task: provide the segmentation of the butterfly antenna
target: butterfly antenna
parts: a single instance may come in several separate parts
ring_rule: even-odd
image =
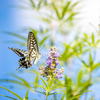
[[[41,51],[45,45],[45,43],[40,50]]]
[[[42,56],[46,59],[47,59],[46,56],[47,55],[42,55],[41,53],[41,57]]]
[[[43,63],[47,63],[45,62],[47,61],[42,59],[40,62],[44,61],[43,62]]]

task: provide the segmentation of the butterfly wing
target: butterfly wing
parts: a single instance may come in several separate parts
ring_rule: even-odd
[[[8,48],[15,52],[18,56],[23,57],[27,56],[28,54],[28,52],[24,50],[13,48]]]
[[[39,53],[38,46],[35,36],[32,32],[29,32],[28,39],[27,47],[29,52],[29,59],[32,63],[34,59],[35,60],[38,58]],[[36,61],[34,61],[34,62],[35,62]]]
[[[28,41],[27,45],[28,51],[32,51],[34,48],[34,52],[38,52],[38,47],[37,42],[35,36],[32,32],[29,32],[28,39],[27,43]]]

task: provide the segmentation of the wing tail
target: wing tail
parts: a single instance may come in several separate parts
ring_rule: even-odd
[[[28,52],[24,50],[13,48],[7,47],[10,49],[15,52],[18,56],[22,57],[26,57],[24,56],[28,55]]]

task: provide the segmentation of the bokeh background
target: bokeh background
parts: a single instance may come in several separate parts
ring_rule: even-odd
[[[98,0],[80,0],[80,2],[77,6],[73,11],[80,12],[74,17],[78,20],[72,21],[72,19],[71,19],[67,22],[64,25],[62,21],[61,24],[61,28],[59,32],[59,24],[61,19],[56,17],[56,13],[55,15],[53,11],[51,8],[51,12],[46,10],[44,6],[39,7],[35,8],[34,6],[33,9],[30,1],[32,0],[2,0],[0,3],[0,79],[10,79],[14,78],[12,77],[7,73],[12,73],[24,78],[28,81],[33,81],[35,76],[34,74],[30,73],[26,73],[26,69],[19,69],[19,71],[15,70],[19,67],[18,62],[19,58],[15,53],[8,49],[8,47],[18,48],[22,49],[27,50],[26,46],[27,42],[23,37],[27,38],[29,30],[30,31],[32,31],[36,33],[37,39],[38,40],[40,49],[42,48],[45,43],[46,46],[39,52],[45,56],[46,57],[41,56],[43,57],[38,61],[38,64],[27,70],[38,70],[40,64],[45,63],[46,59],[47,52],[48,52],[51,46],[52,42],[50,36],[52,37],[52,33],[55,32],[53,44],[56,45],[57,48],[61,55],[62,54],[63,54],[65,48],[63,44],[61,43],[66,43],[70,44],[72,42],[79,36],[83,36],[83,33],[86,33],[89,37],[93,32],[94,36],[99,36],[100,26],[99,28],[100,22],[100,1]],[[75,57],[70,57],[65,61],[61,60],[61,65],[58,65],[60,69],[60,66],[65,67],[65,72],[63,73],[67,75],[75,82],[76,82],[78,73],[82,66],[82,62],[77,58],[79,57],[73,56]],[[100,83],[99,79],[100,75],[100,69],[98,66],[98,68],[94,70],[91,76],[92,78],[96,79],[94,84],[89,87],[89,90],[92,90],[92,92],[89,92],[87,96],[87,100],[90,100],[91,96],[95,98],[92,100],[99,100],[100,96]],[[10,89],[21,96],[23,98],[27,90],[15,84],[8,82],[0,82],[0,86],[3,86]],[[29,99],[31,100],[36,98],[40,100],[40,97],[44,99],[44,96],[37,93],[35,93],[29,92]],[[95,62],[99,62],[100,53],[100,49],[98,47],[95,54],[91,51],[93,56],[95,55],[96,60],[95,61]],[[81,58],[85,60],[88,64],[88,57],[89,55],[87,51],[86,53],[82,54]],[[0,94],[9,95],[13,97],[13,95],[5,90],[0,88]],[[46,22],[42,17],[46,18],[46,14],[50,15],[54,14],[54,19],[50,16],[51,20]],[[0,96],[0,100],[11,100],[7,98]],[[80,97],[80,100],[85,100],[85,94]],[[84,80],[88,77],[87,74],[84,74]],[[73,0],[70,2],[74,3],[78,1],[79,0]],[[24,37],[17,36],[13,33],[23,36]],[[43,41],[42,41],[44,37],[46,38],[43,43]],[[33,0],[37,4],[39,0],[37,1]],[[58,5],[60,5],[61,1],[60,2],[59,0]],[[48,0],[49,3],[52,0]],[[49,9],[49,5],[47,8]],[[57,0],[53,0],[56,1],[57,3]],[[67,0],[62,0],[65,1]]]

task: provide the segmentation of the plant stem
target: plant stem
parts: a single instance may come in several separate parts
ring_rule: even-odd
[[[54,24],[52,20],[51,21],[51,46],[55,45],[54,44]]]
[[[91,70],[90,68],[89,77],[87,88],[88,89],[90,85],[91,77]],[[83,100],[87,100],[88,91],[85,96],[85,99]]]
[[[46,95],[46,96],[45,100],[47,100],[48,94],[49,92],[47,90]]]

